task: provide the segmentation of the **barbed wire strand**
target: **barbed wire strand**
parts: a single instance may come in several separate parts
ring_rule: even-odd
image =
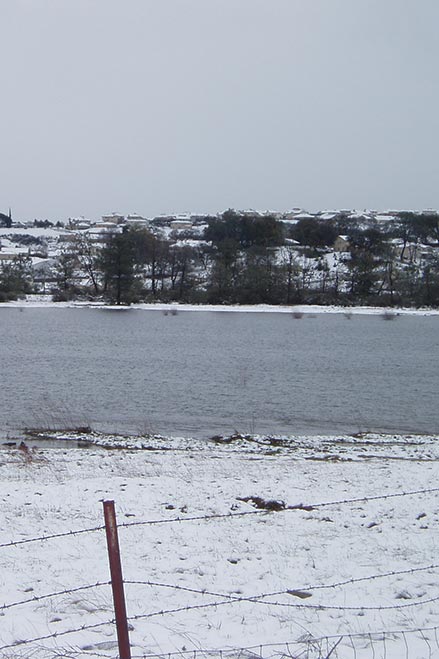
[[[105,526],[101,525],[99,526],[76,530],[71,530],[69,531],[28,538],[20,540],[7,542],[0,544],[0,549],[18,546],[31,543],[67,537],[70,537],[93,532],[105,530]]]
[[[104,622],[90,624],[67,630],[44,635],[30,639],[19,640],[12,643],[0,646],[0,652],[4,650],[23,646],[38,642],[60,637],[70,634],[76,633],[110,625],[114,625],[116,620],[112,619]]]
[[[47,599],[49,599],[64,595],[68,595],[82,591],[101,587],[102,586],[106,586],[111,584],[110,580],[105,582],[97,582],[93,584],[77,587],[71,589],[67,589],[45,594],[33,596],[26,599],[21,600],[10,603],[0,605],[0,611],[8,610],[12,608],[30,603],[38,602]]]
[[[190,588],[171,584],[167,584],[159,582],[126,580],[125,584],[170,588],[195,593],[228,598],[224,601],[188,606],[133,616],[132,619],[140,619],[203,608],[211,608],[232,603],[247,602],[261,603],[270,606],[280,606],[292,608],[319,610],[337,610],[341,611],[354,610],[370,610],[377,611],[401,609],[427,604],[437,601],[439,597],[403,604],[370,607],[366,606],[342,606],[318,604],[314,605],[308,604],[273,602],[263,601],[263,598],[284,594],[289,594],[287,590],[261,594],[249,597],[242,597],[209,591]],[[110,584],[110,582],[97,582],[97,583],[47,594],[0,606],[0,610],[59,596],[69,594]],[[431,569],[439,566],[434,565],[410,570],[388,572],[383,575],[373,575],[334,584],[319,585],[318,588],[331,588],[335,586],[353,583],[357,581],[408,573]],[[55,635],[62,635],[79,631],[90,627],[82,627],[75,630],[69,630]],[[43,639],[35,639],[31,642]],[[312,586],[307,588],[311,590]],[[434,633],[437,634],[437,628]]]
[[[415,573],[423,571],[433,570],[439,568],[439,564],[432,564],[432,565],[415,568],[410,568],[402,570],[390,571],[385,573],[369,575],[369,576],[353,578],[331,584],[324,584],[308,586],[304,589],[312,590],[334,588],[366,581],[375,580],[381,578],[394,576],[398,576]]]
[[[128,616],[130,620],[148,619],[154,617],[202,609],[212,608],[248,601],[256,603],[261,603],[268,606],[275,606],[305,610],[330,610],[346,612],[347,611],[375,611],[402,610],[433,603],[439,601],[439,596],[424,600],[403,604],[376,606],[349,606],[316,604],[286,603],[278,602],[268,602],[264,600],[258,600],[254,599],[250,600],[243,598],[230,599],[200,604],[178,607],[171,609],[162,610],[144,614],[139,614]]]
[[[198,648],[194,650],[184,650],[162,653],[144,653],[140,655],[132,655],[132,659],[143,659],[157,657],[167,657],[203,654],[210,655],[226,655],[259,650],[261,657],[263,648],[278,648],[285,647],[289,653],[289,645],[307,645],[334,642],[338,645],[341,641],[348,639],[354,648],[353,638],[368,638],[374,652],[374,643],[384,640],[389,636],[401,636],[408,651],[406,636],[412,634],[420,634],[428,641],[424,635],[428,632],[434,632],[436,639],[439,627],[433,627],[421,627],[399,630],[385,630],[351,633],[306,638],[293,641],[277,643],[261,644],[251,646],[208,649]],[[45,640],[100,627],[111,624],[115,625],[115,619],[104,622],[90,625],[86,625],[73,629],[53,633],[27,640],[0,646],[0,651],[34,643]],[[97,652],[82,650],[80,651],[93,656],[108,656]]]
[[[310,511],[317,508],[344,504],[365,502],[379,500],[384,500],[393,498],[432,493],[439,492],[439,488],[429,488],[426,489],[372,496],[321,502],[307,504],[300,503],[275,510],[265,509],[237,512],[239,513],[229,513],[184,517],[180,517],[168,519],[139,521],[131,522],[124,522],[118,525],[118,528],[127,528],[144,525],[163,524],[175,522],[194,521],[239,517],[250,515],[269,514],[295,511]]]
[[[153,520],[146,520],[137,522],[121,523],[118,524],[118,529],[134,526],[152,525],[161,524],[178,523],[188,521],[193,521],[214,519],[244,517],[242,516],[269,514],[274,511],[264,510],[259,510],[245,511],[237,513],[233,513],[206,515],[187,517],[166,518]],[[87,533],[105,530],[105,525],[99,526],[47,535],[31,537],[26,539],[7,542],[0,544],[0,549],[18,546],[31,543],[61,538],[74,536]]]
[[[296,592],[336,588],[341,586],[355,584],[360,582],[395,576],[410,574],[439,568],[439,563],[427,566],[397,571],[390,571],[386,573],[369,575],[364,577],[355,578],[330,584],[309,585],[304,587],[296,588],[292,588],[244,597],[240,597],[236,595],[212,591],[205,589],[197,589],[179,585],[147,580],[124,580],[124,584],[135,585],[141,585],[166,588],[198,594],[237,599],[240,601],[250,601],[283,595],[292,595]]]
[[[433,632],[437,634],[439,627],[432,627],[418,628],[420,627],[402,630],[384,630],[369,632],[362,632],[324,636],[320,637],[313,637],[301,640],[277,643],[261,644],[251,646],[208,649],[198,648],[195,650],[184,650],[162,653],[146,653],[139,655],[132,655],[132,659],[144,659],[156,657],[168,657],[177,656],[194,655],[194,652],[209,655],[236,655],[237,653],[258,651],[261,648],[289,648],[290,645],[307,645],[333,641],[338,642],[348,639],[353,643],[353,639],[368,638],[372,646],[384,637],[392,635],[405,637],[406,635]]]
[[[254,515],[264,515],[278,513],[296,511],[310,511],[314,509],[329,506],[389,499],[393,498],[424,494],[439,492],[439,488],[429,488],[427,489],[355,498],[305,504],[301,503],[288,506],[275,511],[267,509],[254,510],[235,513],[228,513],[205,515],[199,515],[187,517],[165,518],[153,520],[147,520],[132,522],[125,522],[118,524],[118,529],[148,525],[165,524],[195,521],[206,521],[214,519],[229,519]],[[21,540],[0,543],[0,549],[18,546],[30,543],[74,536],[104,530],[105,525],[100,525],[94,527],[28,538]]]
[[[439,626],[431,626],[429,627],[420,627],[405,629],[393,630],[395,629],[363,632],[359,632],[344,634],[330,635],[320,637],[313,639],[318,641],[324,639],[329,638],[327,639],[347,638],[350,636],[353,638],[361,638],[368,637],[372,640],[378,640],[372,637],[379,637],[387,635],[397,635],[427,632],[431,631],[436,633],[439,628]]]

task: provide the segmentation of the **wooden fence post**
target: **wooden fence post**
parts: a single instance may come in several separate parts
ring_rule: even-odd
[[[113,596],[120,659],[131,659],[131,655],[129,639],[123,580],[120,556],[114,500],[103,501],[105,525]]]

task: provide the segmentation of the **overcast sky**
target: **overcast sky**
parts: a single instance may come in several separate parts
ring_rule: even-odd
[[[149,216],[165,212],[216,212],[229,208],[286,209],[297,206],[313,210],[328,208],[439,208],[439,72],[437,46],[439,0],[0,0],[1,52],[0,211],[12,207],[14,219],[46,218],[54,220],[83,215],[92,219],[110,211],[137,212]]]

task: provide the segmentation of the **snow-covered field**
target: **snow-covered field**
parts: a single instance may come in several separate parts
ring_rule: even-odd
[[[436,437],[372,435],[334,438],[238,438],[206,442],[159,438],[125,438],[91,435],[82,438],[105,446],[76,447],[75,436],[59,448],[21,448],[4,445],[0,452],[0,492],[3,518],[0,530],[1,599],[0,606],[0,657],[116,657],[118,653],[114,626],[113,613],[104,530],[100,529],[75,535],[68,532],[102,526],[102,500],[115,499],[119,529],[133,657],[174,652],[184,657],[309,657],[420,659],[439,656],[438,586],[439,548],[438,446]],[[254,507],[270,500],[277,501],[273,511]],[[31,542],[23,541],[59,533],[67,535]],[[96,586],[89,589],[65,592],[82,586]]]

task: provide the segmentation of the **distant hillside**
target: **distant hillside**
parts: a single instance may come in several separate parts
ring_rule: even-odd
[[[168,215],[149,219],[138,215],[110,214],[95,222],[82,218],[70,219],[67,227],[35,221],[30,225],[5,226],[11,219],[0,213],[0,301],[30,293],[51,293],[55,300],[94,299],[120,304],[141,301],[169,301],[216,304],[326,304],[396,306],[439,306],[439,215],[437,211],[363,211],[337,210],[309,213],[299,209],[283,212],[238,211],[230,209],[219,215]]]

